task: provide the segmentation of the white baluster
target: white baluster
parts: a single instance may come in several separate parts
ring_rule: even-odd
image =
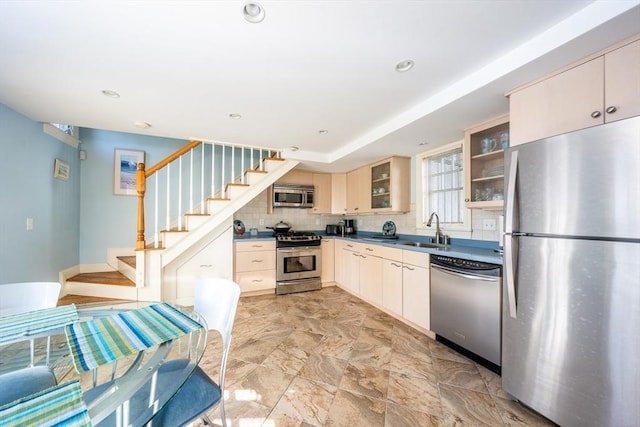
[[[155,190],[154,211],[154,247],[157,248],[159,247],[159,216],[158,218],[159,210],[159,200],[158,191],[159,173],[154,174],[155,181],[154,186]]]
[[[205,166],[205,145],[203,142],[201,145],[202,148],[201,153],[201,167],[200,172],[201,180],[200,187],[201,191],[200,202],[200,208],[201,206],[200,213],[204,215],[204,202],[205,198],[204,185],[204,178],[205,172],[204,174]]]
[[[226,148],[224,144],[221,145],[222,150],[221,161],[221,197],[226,197],[226,194],[224,194],[225,182],[225,148]]]
[[[180,230],[182,229],[181,225],[182,209],[183,189],[182,176],[183,176],[182,163],[183,156],[180,156],[178,160],[179,167],[178,186],[178,228]]]

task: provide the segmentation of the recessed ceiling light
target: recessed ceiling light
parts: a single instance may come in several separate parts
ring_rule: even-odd
[[[240,119],[243,117],[239,114],[235,113],[233,113],[229,114],[229,116],[230,118],[235,120]]]
[[[243,16],[248,22],[253,23],[258,23],[264,20],[265,16],[265,10],[260,4],[256,2],[251,1],[247,2],[243,5],[242,12]]]
[[[405,60],[398,62],[395,67],[396,71],[399,72],[405,72],[411,69],[414,65],[414,61],[410,60]]]
[[[290,149],[292,151],[298,151],[299,149],[299,147],[295,146],[291,146]]]
[[[151,127],[151,124],[147,122],[141,121],[135,121],[134,124],[137,127],[141,129],[147,129]]]
[[[320,130],[317,132],[321,135],[325,135],[328,134],[328,130],[326,130],[322,129],[324,130]]]
[[[120,96],[121,95],[117,92],[112,90],[102,90],[101,93],[106,96],[112,98],[119,98]]]

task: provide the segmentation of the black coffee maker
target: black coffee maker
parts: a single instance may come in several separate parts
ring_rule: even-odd
[[[344,233],[345,235],[349,235],[356,234],[355,220],[353,219],[345,219],[344,221],[343,219],[344,226],[343,224],[344,229]]]

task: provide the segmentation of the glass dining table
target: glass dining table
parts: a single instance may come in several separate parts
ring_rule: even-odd
[[[142,426],[150,422],[180,389],[202,358],[207,344],[207,328],[203,319],[191,309],[164,303],[138,302],[103,302],[98,303],[64,306],[16,315],[0,317],[0,420],[15,420],[15,425],[47,425],[49,416],[53,418],[52,426],[68,416],[68,425]],[[2,387],[3,377],[12,384],[34,380],[33,369],[39,367],[53,373],[56,385],[26,396],[12,396],[3,398],[3,393],[10,393],[11,387]]]

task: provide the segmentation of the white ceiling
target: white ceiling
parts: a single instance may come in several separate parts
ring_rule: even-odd
[[[243,1],[0,1],[0,102],[36,121],[63,123],[84,127],[184,139],[201,139],[277,148],[300,147],[286,156],[299,158],[310,170],[345,171],[392,154],[410,155],[462,138],[464,128],[509,110],[504,92],[610,45],[640,31],[640,0],[581,1],[577,0],[428,0],[312,1],[258,0],[267,12],[262,24],[247,23],[242,16]],[[395,72],[395,63],[407,59],[415,61],[415,68],[405,73]],[[106,89],[117,91],[122,97],[113,100],[100,92]],[[136,120],[152,124],[145,131],[134,126]],[[230,113],[242,114],[242,120],[229,119]]]

